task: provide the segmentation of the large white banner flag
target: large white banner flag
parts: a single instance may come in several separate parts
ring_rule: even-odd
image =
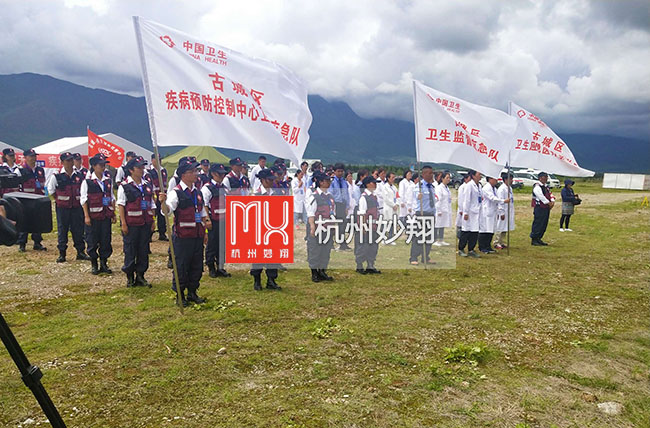
[[[595,172],[579,167],[569,147],[540,119],[533,114],[514,103],[510,102],[509,110],[511,115],[517,119],[517,127],[511,143],[511,153],[510,164],[515,166],[528,167],[542,170],[546,172],[575,177],[592,177]]]
[[[250,57],[208,41],[202,40],[160,24],[134,17],[134,24],[141,62],[144,87],[152,136],[159,146],[211,146],[270,154],[299,163],[308,143],[312,117],[308,106],[306,86],[300,78],[287,68],[266,60]]]
[[[493,177],[497,177],[507,161],[509,141],[516,128],[516,120],[503,111],[477,105],[441,92],[414,81],[414,101],[416,136],[416,152],[418,161],[453,164],[476,170]]]

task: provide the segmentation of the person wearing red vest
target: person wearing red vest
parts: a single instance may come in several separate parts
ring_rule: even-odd
[[[40,195],[45,195],[45,172],[43,168],[36,165],[37,153],[32,149],[23,151],[24,162],[21,168],[21,175],[24,181],[21,187],[22,192]],[[45,251],[48,249],[42,245],[42,233],[32,233],[32,238],[34,242],[33,249],[37,251]],[[19,251],[24,253],[28,237],[28,233],[20,232],[18,236]]]
[[[281,288],[276,282],[278,275],[278,269],[279,265],[275,264],[253,264],[250,271],[250,275],[254,277],[254,289],[261,292],[261,275],[263,270],[265,270],[267,278],[266,288],[272,290],[281,290]],[[275,178],[275,174],[269,169],[261,169],[256,175],[261,184],[255,195],[262,196],[269,196],[274,194],[278,194],[277,189],[273,188]]]
[[[179,285],[182,297],[183,305],[187,306],[190,302],[201,304],[206,301],[197,295],[197,291],[199,287],[203,269],[203,253],[206,236],[205,229],[211,229],[212,225],[205,206],[202,194],[196,186],[198,162],[187,160],[179,164],[177,172],[181,182],[169,194],[165,196],[166,202],[162,209],[166,215],[174,214],[174,227],[172,240],[178,273]],[[174,277],[172,288],[176,291],[176,283]],[[184,294],[187,289],[187,296]]]
[[[82,161],[82,157],[80,153],[74,153],[73,156],[73,167],[75,171],[79,172],[83,175],[84,179],[88,177],[89,173],[89,170],[83,166]]]
[[[80,201],[84,212],[84,220],[86,228],[87,252],[91,259],[92,274],[96,275],[100,273],[112,274],[112,270],[108,267],[107,260],[112,255],[111,232],[111,225],[116,222],[115,211],[115,198],[113,194],[112,180],[104,175],[105,167],[108,162],[103,155],[97,154],[89,160],[92,171],[91,176],[82,183],[80,191],[81,197]]]
[[[47,184],[47,188],[50,195],[54,195],[56,206],[57,227],[59,256],[56,261],[61,263],[66,261],[66,255],[68,239],[68,231],[72,233],[73,242],[74,246],[77,251],[77,260],[91,260],[85,253],[85,244],[83,240],[84,228],[84,216],[80,201],[80,188],[82,183],[85,178],[82,174],[73,170],[73,154],[69,152],[63,152],[60,157],[63,167],[60,173],[56,173],[51,176]]]
[[[220,277],[230,277],[231,275],[224,269],[225,253],[225,188],[222,182],[227,172],[223,164],[212,164],[209,171],[211,176],[210,182],[203,186],[201,190],[205,205],[208,210],[212,225],[212,229],[208,231],[208,241],[206,246],[205,263],[208,267],[209,271],[209,276],[213,278]]]
[[[168,241],[166,234],[166,222],[161,210],[162,205],[159,200],[159,194],[162,188],[163,193],[167,187],[168,176],[167,170],[163,167],[160,167],[162,179],[158,176],[157,161],[154,153],[151,156],[151,164],[146,167],[145,172],[145,179],[152,184],[155,196],[156,204],[156,221],[159,237],[159,241]]]
[[[541,240],[547,228],[550,212],[553,207],[555,202],[555,198],[550,191],[546,184],[548,180],[548,174],[544,172],[539,172],[538,177],[539,181],[534,184],[531,205],[534,209],[534,219],[532,224],[530,236],[531,240],[531,245],[536,246],[545,246],[549,244]]]
[[[148,163],[139,155],[130,160],[126,165],[128,176],[119,186],[117,196],[117,204],[120,216],[124,253],[124,264],[121,269],[127,275],[127,287],[142,286],[151,287],[151,284],[143,277],[149,266],[149,254],[151,234],[155,227],[154,220],[155,202],[153,198],[153,189],[150,183],[143,179],[144,166]]]
[[[231,171],[226,176],[223,182],[228,194],[237,195],[248,195],[250,191],[250,184],[246,175],[242,173],[244,162],[238,157],[229,160]]]
[[[317,228],[316,221],[323,222],[335,215],[335,204],[334,199],[328,192],[331,182],[331,177],[321,172],[314,172],[312,179],[315,184],[315,188],[310,191],[305,204],[308,218],[307,229],[307,242],[308,262],[311,270],[313,282],[330,281],[334,279],[325,272],[329,263],[331,250],[333,247],[334,238],[331,234],[329,238],[326,242],[321,242],[324,238],[325,234],[317,236],[316,232]]]
[[[363,178],[362,185],[365,189],[361,195],[357,211],[360,226],[363,225],[355,235],[355,258],[357,267],[356,272],[362,274],[379,274],[381,272],[375,268],[375,262],[378,250],[378,243],[377,226],[376,222],[380,216],[377,198],[374,194],[379,181],[372,176]],[[367,269],[362,268],[364,261],[367,265]],[[372,220],[372,228],[366,229],[363,227],[369,227]]]
[[[21,176],[21,169],[19,165],[15,161],[15,154],[14,149],[10,148],[5,148],[2,152],[2,166],[6,167],[11,173]],[[20,186],[12,188],[0,188],[0,197],[7,193],[16,192],[20,192]]]
[[[205,158],[200,161],[200,169],[199,173],[197,177],[197,181],[196,186],[201,190],[203,186],[207,185],[211,180],[210,166],[211,166],[209,159]]]

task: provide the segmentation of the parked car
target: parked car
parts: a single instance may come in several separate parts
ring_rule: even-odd
[[[469,172],[467,171],[456,171],[451,173],[451,177],[450,186],[453,186],[453,188],[458,189],[463,182],[463,177]]]
[[[557,179],[554,175],[550,174],[549,173],[548,179],[547,186],[551,188],[558,188],[562,187],[559,179]]]
[[[513,174],[513,178],[521,180],[522,187],[531,187],[538,181],[537,176],[534,175],[530,173],[524,172],[516,172]]]

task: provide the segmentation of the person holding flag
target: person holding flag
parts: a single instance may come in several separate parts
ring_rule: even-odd
[[[483,201],[482,199],[481,215],[479,223],[479,234],[478,239],[479,251],[485,254],[492,254],[496,252],[492,247],[491,244],[496,228],[497,214],[498,205],[504,203],[509,203],[509,199],[503,200],[498,198],[496,185],[498,179],[491,177],[486,177],[486,183],[482,189]]]
[[[531,237],[531,245],[536,246],[547,246],[548,244],[542,240],[548,224],[550,214],[550,210],[554,207],[555,202],[555,198],[546,184],[548,180],[548,175],[545,171],[538,174],[538,181],[534,184],[533,188],[531,205],[534,209],[533,213],[534,219],[531,228],[530,239]]]

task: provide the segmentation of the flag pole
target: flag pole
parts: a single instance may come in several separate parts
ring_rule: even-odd
[[[507,255],[510,256],[510,210],[511,210],[510,206],[512,201],[509,201],[507,207],[507,242],[506,246],[507,250]],[[507,180],[510,180],[511,168],[511,147],[509,147],[508,152],[508,157]],[[509,199],[512,192],[511,183],[510,185],[507,185],[508,191],[508,197]],[[508,114],[511,115],[511,103],[509,100],[508,105]]]
[[[161,165],[159,152],[153,111],[153,107],[151,99],[151,91],[149,83],[142,39],[139,18],[134,15],[133,19],[138,47],[141,63],[144,90],[150,128],[152,139],[154,154],[157,164],[156,168],[161,186],[160,192],[164,190],[166,195],[166,189],[162,189],[162,182]],[[181,285],[179,280],[178,269],[175,256],[175,251],[173,243],[173,230],[172,233],[172,239],[169,240],[169,247],[172,261],[173,275],[176,285],[176,302],[182,315],[184,312],[182,297]],[[167,230],[172,230],[170,217],[164,214],[161,206],[160,209],[161,214],[164,215],[167,228]]]
[[[416,89],[416,82],[417,81],[413,80],[413,97],[414,119],[415,132],[416,146],[416,157],[420,176],[418,185],[419,191],[419,197],[420,211],[421,219],[423,219],[423,207],[422,184],[422,175],[421,162],[419,152],[418,118],[417,114]],[[422,245],[422,254],[424,262],[424,269],[427,270],[427,258],[425,241],[423,238]],[[424,231],[424,227],[422,227],[422,238],[425,234]],[[435,216],[434,219],[435,222]]]

